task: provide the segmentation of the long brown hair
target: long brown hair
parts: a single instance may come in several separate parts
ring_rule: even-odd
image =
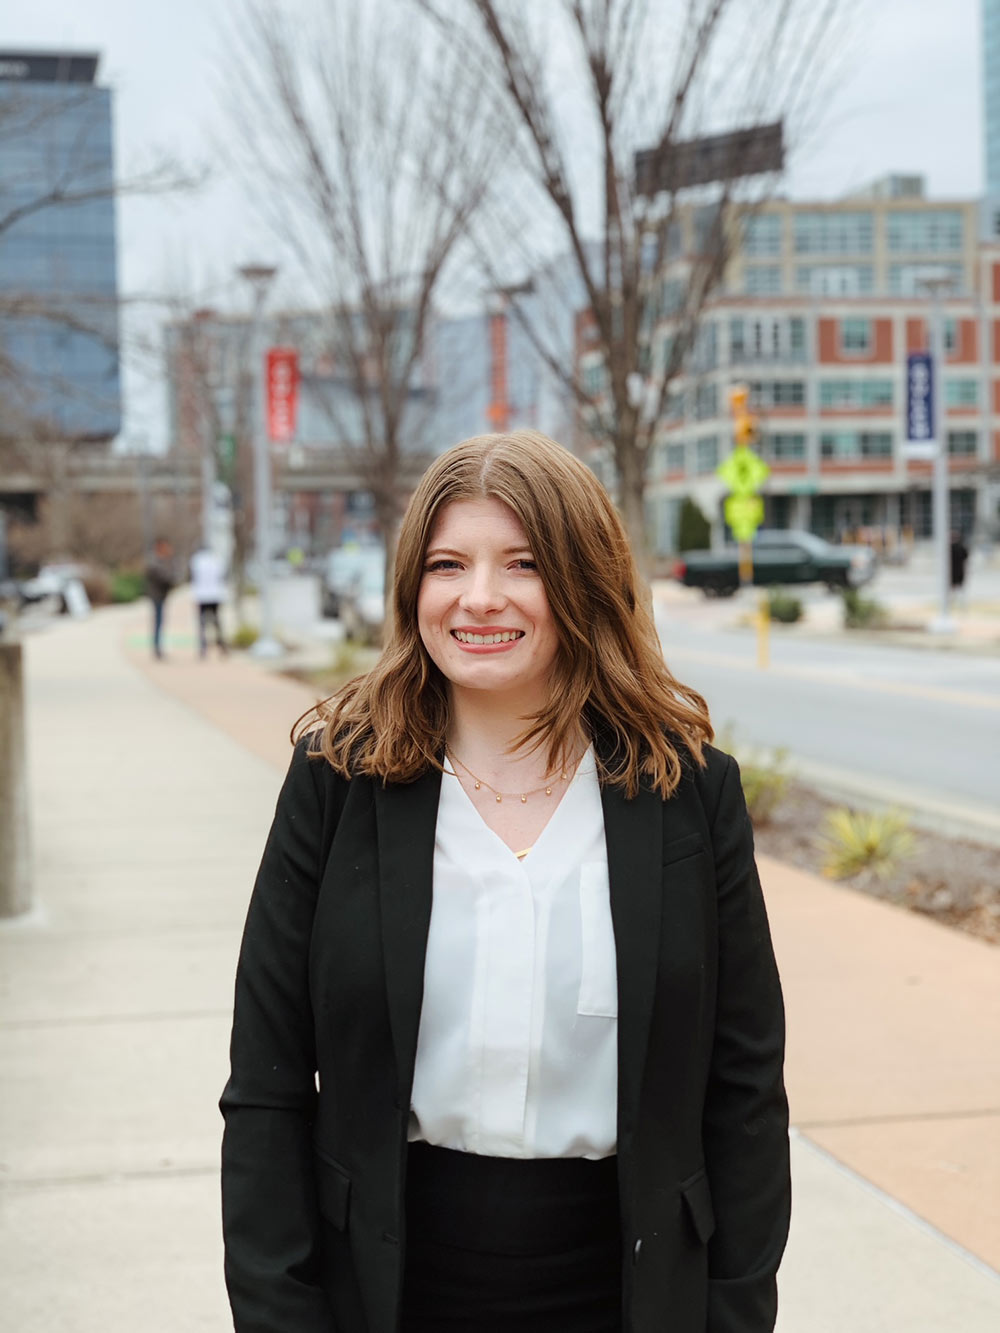
[[[553,766],[574,748],[582,730],[589,740],[600,735],[599,776],[635,795],[642,775],[666,797],[681,780],[681,747],[702,765],[702,747],[714,735],[703,697],[676,680],[666,666],[623,525],[607,493],[591,471],[563,447],[538,432],[527,430],[470,438],[439,456],[420,480],[400,527],[392,592],[394,613],[390,637],[376,666],[315,709],[312,726],[322,723],[313,746],[345,777],[358,772],[393,782],[408,782],[441,764],[449,718],[448,683],[425,650],[418,628],[417,603],[426,550],[440,512],[454,501],[494,498],[509,506],[525,529],[558,631],[559,644],[548,703],[530,719],[515,745],[546,746]]]

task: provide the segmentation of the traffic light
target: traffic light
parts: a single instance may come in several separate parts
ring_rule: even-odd
[[[733,437],[735,446],[751,446],[756,443],[758,434],[757,417],[749,410],[749,388],[745,385],[738,385],[731,388],[729,395],[730,407],[733,418]]]

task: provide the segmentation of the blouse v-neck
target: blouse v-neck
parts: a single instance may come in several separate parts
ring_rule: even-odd
[[[544,843],[550,830],[556,822],[562,810],[568,803],[572,806],[575,802],[570,799],[581,779],[585,779],[597,768],[592,746],[588,746],[575,768],[547,821],[528,848],[523,850],[521,855],[509,846],[497,832],[491,828],[475,804],[457,773],[452,769],[444,769],[444,775],[451,778],[460,790],[462,798],[484,831],[500,845],[516,865],[524,867],[529,854],[536,859],[539,846]]]

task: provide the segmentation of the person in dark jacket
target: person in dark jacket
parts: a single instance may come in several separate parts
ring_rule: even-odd
[[[952,531],[950,538],[950,587],[957,592],[961,592],[964,587],[969,551],[959,531]]]
[[[145,573],[146,592],[151,602],[153,615],[152,628],[152,650],[155,658],[163,659],[162,637],[166,600],[176,581],[172,546],[168,539],[161,537],[154,542],[152,554],[147,562]]]
[[[771,1333],[776,1317],[776,1273],[788,1233],[790,1196],[782,998],[737,765],[715,747],[704,699],[669,673],[620,519],[595,474],[556,443],[531,430],[469,439],[436,459],[416,490],[399,531],[389,639],[378,663],[303,721],[253,891],[238,964],[222,1162],[226,1277],[236,1333]]]

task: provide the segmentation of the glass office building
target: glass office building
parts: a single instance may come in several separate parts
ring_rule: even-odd
[[[982,0],[983,103],[984,117],[985,193],[996,204],[1000,199],[1000,0]]]
[[[110,90],[95,85],[98,57],[92,54],[0,52],[0,435],[7,437],[108,441],[121,428],[115,224]]]

